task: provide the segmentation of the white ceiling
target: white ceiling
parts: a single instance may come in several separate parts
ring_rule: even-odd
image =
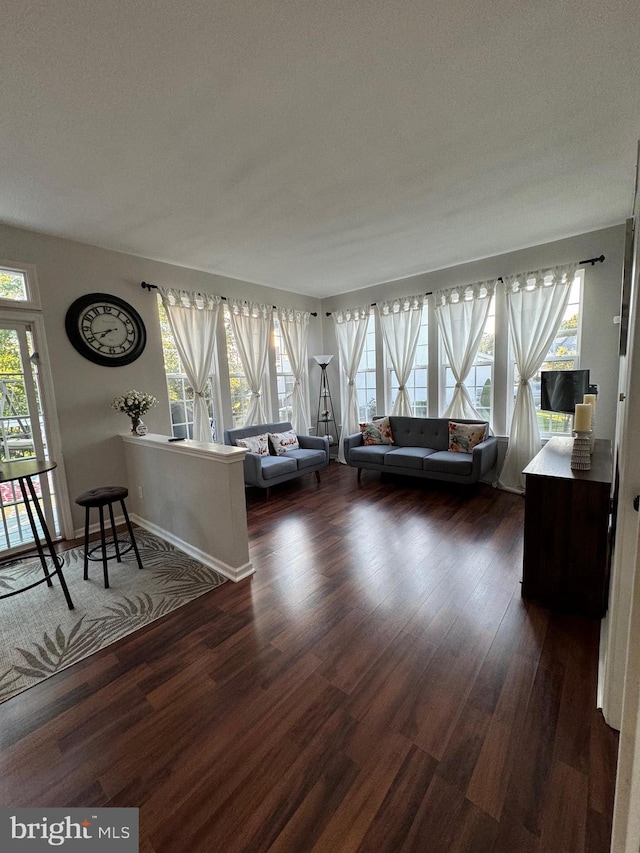
[[[317,296],[330,295],[619,223],[631,213],[636,145],[640,130],[640,6],[633,0],[289,0],[0,0],[0,221],[164,261]]]

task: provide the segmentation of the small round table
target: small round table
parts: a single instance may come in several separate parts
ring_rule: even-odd
[[[51,588],[53,576],[58,575],[69,610],[74,608],[62,571],[63,559],[58,557],[54,551],[53,542],[32,481],[32,477],[49,472],[57,467],[57,463],[50,460],[27,460],[0,463],[0,483],[12,482],[18,480],[36,546],[42,566],[44,574],[43,578],[29,585],[0,596],[0,600],[26,591],[40,584],[46,582]],[[54,567],[49,570],[39,533],[35,521],[31,504],[35,509],[48,549]]]

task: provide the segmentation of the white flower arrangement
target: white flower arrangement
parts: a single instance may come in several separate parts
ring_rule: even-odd
[[[158,403],[158,400],[152,395],[134,390],[130,390],[123,395],[114,399],[111,405],[112,408],[127,415],[132,418],[139,418]]]

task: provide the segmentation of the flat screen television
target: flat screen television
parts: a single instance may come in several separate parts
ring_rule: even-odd
[[[559,370],[555,371],[541,371],[541,410],[546,411],[569,413],[574,413],[576,404],[582,402],[585,394],[590,393],[589,370]]]

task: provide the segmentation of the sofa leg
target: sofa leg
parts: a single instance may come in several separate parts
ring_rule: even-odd
[[[361,474],[362,470],[361,468],[357,468],[357,480],[358,484],[360,483],[361,479]]]
[[[321,481],[320,473],[317,469],[315,472],[315,476],[318,483],[322,482]]]
[[[266,501],[268,501],[270,497],[270,487],[266,487],[265,491],[266,495]]]

